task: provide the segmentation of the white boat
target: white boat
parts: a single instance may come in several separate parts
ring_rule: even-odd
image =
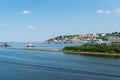
[[[34,47],[36,46],[32,45],[32,43],[29,43],[26,47]]]

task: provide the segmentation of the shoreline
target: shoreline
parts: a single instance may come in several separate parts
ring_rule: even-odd
[[[28,50],[35,51],[39,51],[52,52],[62,52],[59,50],[55,49],[43,48],[11,48],[9,49],[21,50]]]
[[[81,52],[69,51],[61,51],[64,53],[68,54],[72,54],[81,55],[90,56],[103,57],[107,57],[116,58],[120,58],[120,54],[115,53],[109,54],[111,53],[106,53],[94,52]]]
[[[53,49],[41,48],[9,48],[12,49],[21,50],[25,50],[38,51],[52,52],[61,52],[67,54],[72,54],[81,55],[90,56],[103,57],[107,57],[116,58],[120,58],[120,54],[112,53],[113,54],[107,53],[93,52],[81,52],[69,51],[65,50],[67,51],[57,49]]]

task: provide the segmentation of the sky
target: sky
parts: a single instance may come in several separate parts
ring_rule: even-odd
[[[42,41],[61,35],[68,35],[92,33],[101,33],[116,32],[116,31],[120,32],[120,0],[0,0],[0,41]]]

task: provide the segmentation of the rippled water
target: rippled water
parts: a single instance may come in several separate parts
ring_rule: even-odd
[[[0,80],[120,80],[120,59],[108,58],[93,57],[77,55],[66,54],[58,52],[50,52],[34,51],[20,50],[16,50],[5,48],[0,48]],[[39,45],[39,47],[56,48],[61,48],[66,45],[59,44],[53,45],[41,44],[43,45]],[[20,43],[18,44],[14,43],[13,45],[12,43],[12,47],[22,47],[25,45]]]

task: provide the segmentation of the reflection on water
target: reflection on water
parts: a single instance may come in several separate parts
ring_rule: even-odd
[[[3,80],[108,80],[120,80],[120,59],[109,58],[105,58],[93,57],[77,55],[65,54],[58,52],[48,52],[36,51],[18,50],[14,50],[6,48],[0,48],[0,79]],[[60,44],[37,44],[37,46],[47,48],[61,48],[66,45]],[[12,46],[10,47],[20,47],[20,48],[24,47],[25,43],[12,43]]]

